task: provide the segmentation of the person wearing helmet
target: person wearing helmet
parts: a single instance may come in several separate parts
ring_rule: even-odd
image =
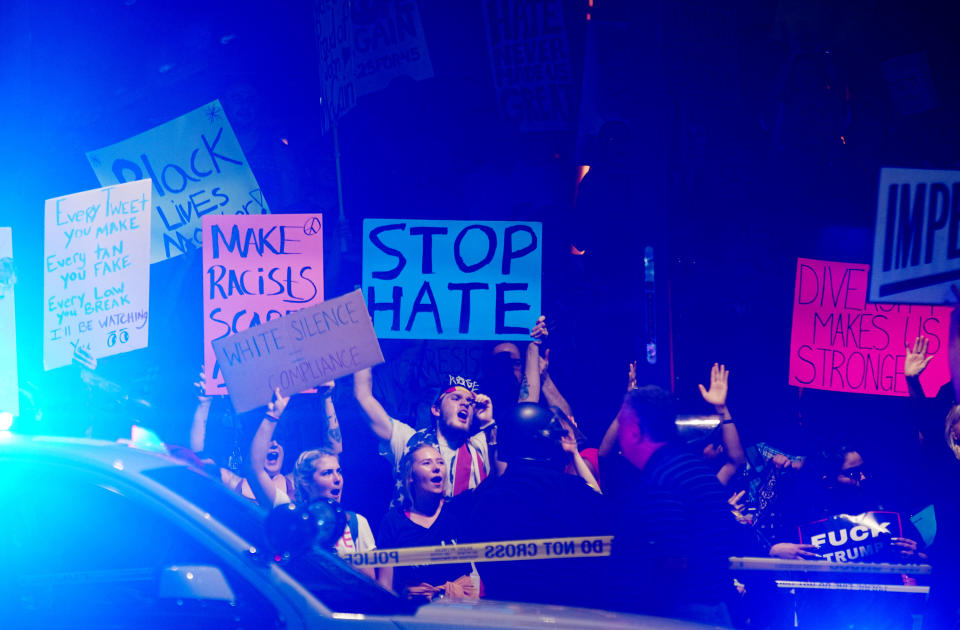
[[[598,536],[607,534],[607,508],[603,496],[593,490],[582,477],[565,474],[564,469],[570,459],[562,444],[568,433],[556,411],[542,408],[537,403],[523,402],[506,416],[498,419],[498,440],[501,458],[509,464],[501,476],[487,479],[471,496],[472,503],[462,524],[461,539],[465,542],[536,539],[581,536]],[[495,599],[597,607],[602,597],[603,558],[558,558],[532,561],[507,561],[482,563],[477,566],[487,597]]]

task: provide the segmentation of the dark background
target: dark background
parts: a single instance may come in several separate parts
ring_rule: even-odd
[[[21,386],[34,394],[45,410],[30,431],[81,434],[101,409],[79,405],[76,373],[68,368],[44,374],[41,364],[43,199],[99,186],[84,152],[117,142],[219,97],[273,212],[325,212],[326,295],[342,294],[358,285],[361,224],[363,217],[516,219],[544,221],[544,310],[554,324],[551,370],[589,437],[596,443],[619,405],[628,359],[644,357],[644,312],[641,305],[643,245],[656,249],[657,366],[642,368],[642,379],[674,388],[682,413],[709,412],[696,391],[714,361],[726,362],[732,371],[730,403],[747,441],[768,438],[787,450],[804,451],[838,443],[857,444],[886,492],[920,501],[908,493],[917,465],[912,417],[925,411],[908,400],[808,391],[787,387],[790,318],[796,257],[869,262],[879,166],[956,168],[959,156],[957,3],[938,2],[790,0],[696,1],[565,0],[565,18],[575,81],[571,107],[577,112],[587,19],[625,23],[625,43],[600,69],[624,112],[623,152],[612,162],[574,117],[569,131],[524,133],[497,111],[480,1],[419,0],[435,77],[420,82],[399,78],[383,91],[365,97],[340,122],[345,212],[353,241],[343,253],[334,238],[338,223],[332,135],[320,132],[318,65],[310,2],[107,0],[77,3],[7,0],[0,11],[0,183],[4,192],[0,224],[12,226],[17,270],[17,331]],[[151,266],[151,348],[104,362],[101,369],[152,400],[152,424],[168,442],[186,443],[194,393],[191,386],[201,361],[200,253]],[[389,364],[376,371],[379,393],[398,418],[415,414],[411,397],[433,389],[439,361],[474,372],[487,349],[483,344],[383,343]],[[345,378],[336,397],[346,444],[347,503],[375,516],[383,508],[388,472],[371,436],[360,426]],[[883,61],[924,52],[932,80],[932,106],[912,112],[899,107],[883,74]],[[307,410],[288,425],[288,459],[317,440]],[[228,452],[232,431],[218,410],[211,420],[211,441]],[[576,203],[578,166],[594,166],[582,184],[579,208]],[[571,255],[571,243],[587,253]]]

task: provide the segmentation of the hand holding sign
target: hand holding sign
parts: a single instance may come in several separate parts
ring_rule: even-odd
[[[818,559],[822,557],[816,553],[817,546],[809,544],[787,543],[779,543],[772,546],[769,552],[769,556],[786,559]]]

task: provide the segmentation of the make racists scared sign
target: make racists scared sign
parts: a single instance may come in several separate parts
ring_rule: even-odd
[[[322,214],[288,214],[255,216],[213,215],[203,217],[204,363],[207,394],[224,393],[225,387],[213,349],[213,342],[323,301],[323,254]]]
[[[428,339],[529,339],[528,334],[540,312],[542,233],[540,222],[491,222],[365,219],[364,223],[363,254],[363,292],[378,335],[383,338]]]
[[[797,265],[789,369],[789,384],[796,386],[837,391],[904,396],[908,395],[904,371],[905,347],[912,346],[917,336],[922,335],[929,339],[928,353],[935,355],[919,379],[927,396],[935,396],[939,388],[950,380],[947,353],[950,307],[867,303],[870,265],[833,262],[800,258]]]

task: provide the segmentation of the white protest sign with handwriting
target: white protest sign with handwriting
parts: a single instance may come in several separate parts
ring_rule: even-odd
[[[16,280],[13,263],[12,240],[12,228],[0,227],[0,411],[5,411],[17,416],[19,412],[19,397],[15,324],[14,287]]]
[[[105,186],[145,178],[153,179],[153,227],[151,239],[151,262],[162,261],[201,247],[201,217],[207,214],[268,214],[269,209],[220,102],[216,100],[168,122],[128,139],[98,150],[88,152],[87,156],[101,184]]]
[[[148,339],[149,265],[151,214],[151,180],[141,180],[50,199],[45,202],[44,276],[44,328],[43,351],[44,368],[48,370],[70,364],[77,345],[85,349],[96,359],[146,347]]]

